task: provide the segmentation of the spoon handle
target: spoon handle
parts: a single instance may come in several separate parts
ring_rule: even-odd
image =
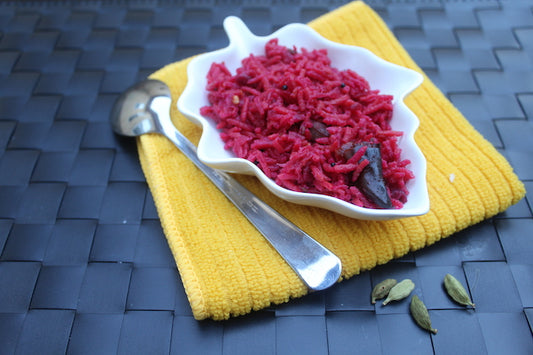
[[[180,132],[172,124],[170,118],[160,116],[170,111],[158,110],[162,133],[169,139],[206,175],[261,233],[311,290],[322,290],[328,288],[338,281],[341,273],[341,262],[339,258],[295,225],[257,197],[228,174],[214,169],[204,164],[198,159],[195,146]]]

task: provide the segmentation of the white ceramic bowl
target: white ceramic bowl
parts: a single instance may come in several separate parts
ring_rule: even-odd
[[[229,47],[200,55],[192,60],[188,67],[188,83],[177,104],[180,112],[193,122],[201,126],[203,130],[198,147],[198,157],[203,163],[214,168],[229,172],[254,175],[273,193],[281,198],[294,203],[324,208],[352,218],[371,220],[385,220],[426,214],[430,208],[426,182],[426,160],[414,140],[414,134],[419,124],[418,120],[402,100],[423,81],[422,74],[385,61],[364,48],[339,44],[325,39],[308,26],[301,24],[290,24],[267,36],[256,37],[239,18],[231,16],[224,20],[224,28],[230,40]],[[350,68],[367,79],[372,89],[378,89],[380,93],[393,95],[393,116],[391,122],[392,129],[404,132],[398,144],[402,150],[402,159],[408,159],[412,162],[409,167],[416,177],[407,184],[409,192],[408,200],[401,209],[372,209],[360,207],[333,197],[316,194],[295,192],[281,187],[264,175],[262,171],[252,162],[237,157],[230,151],[226,150],[213,121],[200,115],[200,108],[207,105],[206,76],[213,62],[224,62],[232,74],[241,64],[241,60],[252,54],[264,54],[264,43],[273,38],[279,38],[279,44],[284,46],[311,49],[327,48],[333,66],[341,70]]]

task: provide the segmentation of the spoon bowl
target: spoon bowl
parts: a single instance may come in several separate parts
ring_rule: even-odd
[[[129,136],[137,136],[148,133],[158,133],[164,135],[208,177],[260,232],[307,286],[310,290],[315,291],[326,289],[334,284],[339,280],[342,269],[341,262],[339,258],[261,200],[240,184],[229,175],[207,166],[198,159],[195,146],[174,127],[170,118],[171,94],[167,85],[161,81],[148,79],[133,86],[127,90],[118,98],[111,112],[111,122],[113,129],[117,134]]]
[[[161,97],[171,98],[171,94],[167,85],[157,80],[147,80],[136,84],[125,91],[118,99],[113,107],[111,115],[111,123],[114,131],[118,134],[128,136],[137,136],[147,133],[161,133],[160,125],[158,125],[158,117],[152,106],[154,105],[154,100],[160,101]]]

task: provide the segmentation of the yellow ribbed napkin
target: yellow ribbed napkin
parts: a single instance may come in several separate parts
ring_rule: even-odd
[[[423,216],[383,222],[355,220],[321,209],[292,204],[275,197],[252,176],[236,176],[238,180],[278,211],[339,256],[342,261],[344,279],[434,243],[456,232],[505,210],[525,195],[524,187],[501,154],[471,126],[461,114],[426,76],[424,83],[407,98],[406,102],[421,122],[415,137],[428,161],[428,180],[431,208],[430,212]],[[138,139],[138,149],[143,170],[152,193],[168,243],[174,256],[195,318],[225,319],[284,302],[307,293],[306,287],[263,238],[228,200],[166,139],[157,135],[145,135]],[[421,72],[417,66],[377,14],[363,2],[352,2],[311,22],[310,26],[330,40],[365,47],[384,59]],[[196,143],[201,130],[178,113],[175,103],[186,84],[188,59],[166,66],[151,76],[170,85],[174,101],[171,116],[178,129]]]

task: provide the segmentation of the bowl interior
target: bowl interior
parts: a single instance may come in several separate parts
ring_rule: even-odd
[[[198,157],[205,164],[224,171],[256,175],[267,188],[280,197],[292,202],[326,208],[353,218],[368,219],[390,219],[424,214],[430,209],[426,183],[426,164],[424,156],[414,141],[414,134],[420,122],[404,103],[403,99],[422,82],[423,78],[418,72],[390,63],[376,56],[366,49],[332,42],[322,37],[308,26],[301,24],[292,24],[285,26],[268,36],[255,36],[239,18],[229,17],[224,20],[224,27],[230,40],[229,47],[203,54],[193,59],[188,66],[188,83],[178,102],[178,109],[191,121],[201,126],[203,130],[198,147]],[[205,88],[207,81],[206,76],[213,62],[223,62],[232,73],[241,65],[241,60],[251,54],[264,54],[264,44],[272,38],[278,38],[279,44],[284,46],[310,49],[326,48],[333,66],[341,70],[350,68],[365,78],[373,89],[377,89],[383,94],[393,95],[393,116],[391,122],[392,129],[404,132],[399,141],[403,159],[408,158],[411,162],[410,168],[416,176],[408,183],[409,195],[407,203],[400,209],[373,209],[363,208],[328,196],[290,191],[279,186],[265,176],[257,166],[244,159],[236,158],[231,151],[224,149],[224,144],[214,123],[199,114],[200,108],[209,104]]]

